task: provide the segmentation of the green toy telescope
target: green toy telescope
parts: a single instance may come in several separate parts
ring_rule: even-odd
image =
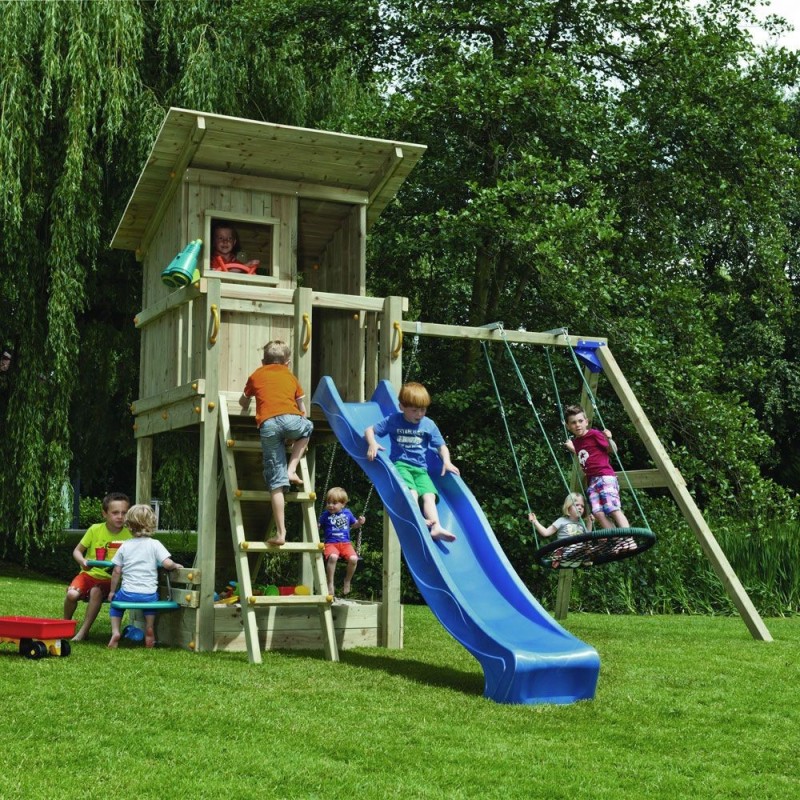
[[[183,287],[200,279],[200,274],[197,265],[199,255],[202,248],[202,239],[197,239],[190,242],[172,261],[161,273],[161,279],[167,286],[175,288]]]

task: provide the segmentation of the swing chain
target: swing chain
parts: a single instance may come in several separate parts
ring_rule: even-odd
[[[421,324],[418,320],[416,323],[416,332],[413,337],[412,344],[412,350],[405,376],[403,383],[408,382],[409,377],[416,362],[419,348]]]

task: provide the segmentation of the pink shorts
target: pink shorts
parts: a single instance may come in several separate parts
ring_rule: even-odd
[[[353,557],[357,557],[357,553],[350,542],[344,542],[342,543],[326,543],[324,550],[324,558],[327,559],[330,555],[335,554],[345,559],[349,559]]]
[[[610,514],[621,509],[618,479],[614,476],[597,476],[590,479],[588,486],[588,493],[591,505],[591,510],[593,514],[598,513]]]
[[[90,590],[96,586],[100,587],[103,595],[103,600],[107,599],[110,588],[110,578],[106,579],[99,579],[92,576],[87,572],[82,571],[74,578],[68,588],[79,592],[79,599],[88,601]]]

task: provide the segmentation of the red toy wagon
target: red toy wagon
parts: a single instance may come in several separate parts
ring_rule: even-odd
[[[0,617],[0,642],[14,642],[19,644],[19,653],[30,659],[39,659],[49,654],[56,656],[66,657],[70,655],[71,649],[69,639],[75,634],[76,620],[51,619],[20,616]]]

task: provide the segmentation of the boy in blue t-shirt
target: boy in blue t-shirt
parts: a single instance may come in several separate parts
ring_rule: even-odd
[[[437,540],[454,541],[456,536],[442,527],[436,506],[438,494],[427,470],[426,452],[429,446],[435,447],[443,463],[441,475],[451,472],[460,476],[460,470],[451,462],[449,451],[436,424],[426,416],[431,400],[428,391],[422,384],[413,382],[404,384],[400,391],[398,399],[401,411],[393,414],[365,430],[365,436],[368,446],[367,458],[373,461],[379,450],[386,449],[376,442],[376,436],[388,435],[391,441],[390,458],[415,500],[422,498],[423,515],[429,527],[432,538]]]
[[[349,498],[345,490],[340,487],[332,487],[326,494],[326,509],[319,518],[319,526],[323,533],[328,593],[334,595],[334,578],[336,565],[340,557],[347,560],[347,567],[343,587],[343,595],[350,594],[352,578],[358,565],[358,555],[351,542],[350,532],[362,526],[367,521],[363,515],[356,518],[346,506]]]

